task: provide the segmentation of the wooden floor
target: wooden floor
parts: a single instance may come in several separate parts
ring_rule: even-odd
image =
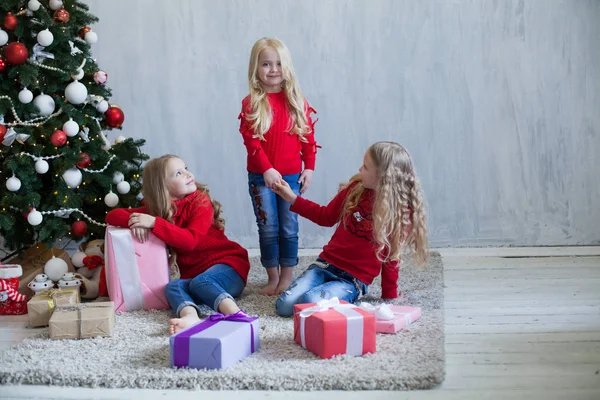
[[[600,399],[600,247],[557,247],[553,248],[451,249],[440,250],[444,258],[445,285],[447,374],[445,382],[434,390],[418,392],[327,392],[329,400],[400,399]],[[317,392],[206,392],[56,388],[29,386],[0,386],[0,398],[48,398],[73,399],[90,398],[99,399],[160,398],[197,399],[204,394],[215,400],[238,397],[245,399],[321,399],[324,394]],[[6,348],[29,335],[21,317],[0,317],[0,348]]]

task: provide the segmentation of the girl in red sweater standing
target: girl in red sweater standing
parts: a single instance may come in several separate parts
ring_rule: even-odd
[[[289,50],[280,40],[272,38],[262,38],[256,42],[251,51],[248,74],[250,93],[242,102],[242,110],[238,117],[241,121],[240,129],[247,151],[247,166],[250,194],[258,227],[261,262],[267,273],[268,282],[261,292],[268,295],[278,294],[291,283],[293,269],[298,263],[298,223],[297,214],[290,212],[290,205],[271,190],[277,182],[285,182],[295,196],[304,193],[310,186],[315,163],[317,145],[314,138],[313,122],[309,114],[315,112],[304,97],[296,79]]]
[[[170,333],[173,334],[200,321],[198,304],[205,304],[223,314],[243,313],[232,298],[241,294],[245,286],[250,266],[247,251],[238,244],[228,239],[224,232],[224,221],[221,215],[221,205],[210,197],[206,187],[195,182],[194,176],[187,168],[182,159],[172,155],[167,155],[151,160],[144,166],[143,183],[144,206],[136,209],[114,209],[107,214],[106,221],[110,225],[129,227],[136,238],[143,242],[150,231],[170,247],[170,262],[174,263],[176,258],[181,278],[170,282],[164,290],[171,306],[176,312],[178,318],[170,320]]]
[[[401,251],[405,248],[413,248],[416,263],[426,263],[428,256],[428,239],[420,187],[410,156],[403,146],[393,142],[379,142],[370,146],[366,153],[358,175],[354,176],[345,188],[339,192],[327,206],[321,206],[296,195],[285,182],[275,184],[273,190],[292,205],[291,210],[320,225],[330,227],[338,224],[334,234],[317,259],[302,276],[295,280],[281,295],[276,302],[276,312],[282,316],[292,316],[294,304],[309,303],[334,297],[353,303],[362,294],[366,294],[368,285],[381,273],[382,298],[389,299],[398,297],[397,283]]]

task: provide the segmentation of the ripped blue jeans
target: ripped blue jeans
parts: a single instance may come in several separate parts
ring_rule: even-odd
[[[276,302],[276,311],[278,315],[288,317],[293,315],[293,308],[294,304],[315,303],[323,299],[328,299],[333,297],[337,297],[342,300],[353,303],[358,299],[361,293],[366,295],[368,286],[348,273],[323,260],[318,258],[302,275],[292,282],[288,288],[280,295]]]

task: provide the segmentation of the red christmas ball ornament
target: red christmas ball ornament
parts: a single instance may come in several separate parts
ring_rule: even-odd
[[[78,32],[78,36],[82,39],[85,39],[85,35],[90,31],[91,31],[91,27],[87,26],[83,26],[85,27],[81,27]]]
[[[28,57],[28,51],[25,45],[21,43],[17,42],[13,42],[8,44],[5,48],[4,53],[5,58],[8,63],[14,65],[18,65],[22,64],[26,62]]]
[[[3,59],[5,58],[0,57],[0,73],[4,71],[6,69],[6,65],[7,65],[5,60]]]
[[[71,229],[74,236],[79,237],[84,237],[87,232],[87,228],[88,230],[87,224],[83,221],[77,221],[72,224],[72,225]]]
[[[63,8],[56,11],[55,10],[54,16],[54,20],[61,23],[65,24],[69,21],[70,17],[70,15],[68,11]]]
[[[56,130],[51,136],[50,140],[53,145],[57,147],[59,147],[65,145],[67,141],[67,135],[61,130]]]
[[[17,19],[13,14],[9,12],[5,17],[3,23],[4,28],[8,30],[13,30],[17,27],[18,23]]]
[[[80,156],[80,161],[75,165],[80,168],[86,168],[91,164],[91,160],[90,156],[86,153],[80,153],[79,158]]]
[[[114,128],[120,127],[124,121],[124,114],[119,107],[115,105],[111,105],[105,113],[105,121],[108,126]]]
[[[7,131],[6,127],[5,126],[0,124],[0,141],[1,143],[4,139],[5,135]]]

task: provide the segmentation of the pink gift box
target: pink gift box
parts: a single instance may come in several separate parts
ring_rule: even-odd
[[[390,305],[389,307],[394,313],[395,318],[392,320],[376,320],[376,333],[387,333],[391,334],[395,333],[416,321],[421,317],[421,308],[419,307],[400,306]]]
[[[143,243],[139,242],[132,234],[131,229],[109,226],[106,231],[105,242],[106,261],[105,265],[108,293],[115,306],[115,312],[156,309],[158,310],[171,308],[164,292],[165,287],[169,281],[168,255],[166,245],[150,232],[147,241]]]

